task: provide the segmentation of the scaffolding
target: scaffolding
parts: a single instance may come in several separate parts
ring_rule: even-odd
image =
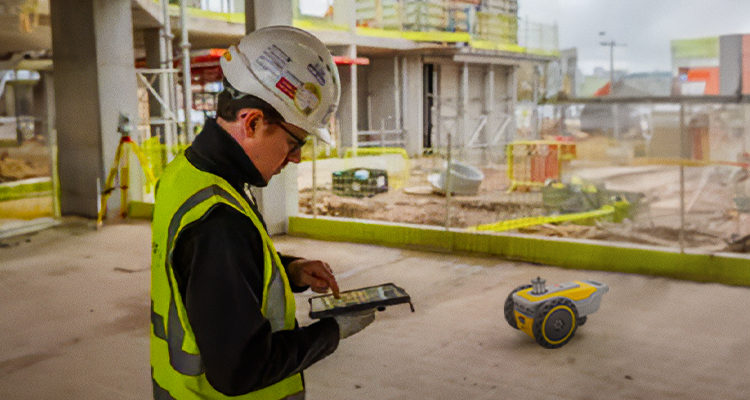
[[[160,143],[164,144],[166,151],[163,162],[170,162],[186,144],[191,142],[193,137],[193,130],[191,116],[192,102],[190,64],[190,45],[187,34],[186,11],[188,0],[179,0],[179,12],[182,41],[180,45],[182,49],[182,64],[180,69],[175,68],[175,60],[173,54],[173,41],[175,36],[172,32],[172,28],[169,4],[178,1],[160,0],[162,15],[162,24],[160,28],[160,63],[159,68],[137,68],[136,72],[139,82],[161,107],[160,111],[156,116],[149,112],[148,125],[141,133],[139,138],[142,144],[153,142],[152,137],[158,137]],[[182,72],[182,91],[181,95],[183,102],[182,107],[178,104],[178,76]],[[161,169],[153,165],[157,171]],[[183,115],[178,112],[182,109]]]

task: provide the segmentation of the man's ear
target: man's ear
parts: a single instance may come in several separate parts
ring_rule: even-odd
[[[250,137],[254,136],[258,127],[258,123],[261,121],[264,116],[263,111],[256,109],[244,109],[240,111],[238,117],[242,122],[245,127],[245,136]]]

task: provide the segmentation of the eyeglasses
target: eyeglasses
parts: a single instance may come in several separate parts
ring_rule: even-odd
[[[274,122],[273,124],[277,125],[283,129],[287,134],[295,140],[296,144],[290,149],[289,154],[292,154],[300,150],[306,144],[306,140],[305,139],[301,139],[296,136],[287,128],[280,122]]]

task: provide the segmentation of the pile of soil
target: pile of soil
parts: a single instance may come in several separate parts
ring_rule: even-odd
[[[402,188],[370,197],[361,198],[337,196],[329,190],[318,190],[315,195],[315,209],[313,210],[312,202],[313,194],[311,190],[300,191],[300,212],[304,214],[373,220],[411,224],[445,226],[447,218],[450,218],[449,226],[453,228],[463,228],[541,213],[541,202],[526,204],[517,204],[498,201],[483,201],[469,197],[452,197],[450,210],[444,196],[437,194],[407,194]]]

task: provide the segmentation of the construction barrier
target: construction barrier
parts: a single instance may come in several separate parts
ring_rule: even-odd
[[[590,221],[607,218],[612,222],[621,222],[628,213],[629,203],[626,201],[619,201],[609,205],[605,205],[596,210],[578,213],[544,216],[526,217],[517,219],[500,221],[493,223],[480,225],[469,228],[469,231],[490,231],[501,232],[516,229],[545,224],[552,224],[568,222],[577,222],[586,225],[590,224]]]
[[[548,179],[560,180],[561,171],[568,162],[576,157],[576,150],[575,143],[571,142],[552,140],[544,140],[542,141],[518,141],[509,143],[506,147],[508,167],[508,176],[511,182],[509,192],[522,188],[542,187]]]
[[[609,243],[602,241],[549,238],[520,234],[498,234],[449,229],[440,227],[379,223],[368,221],[324,217],[298,216],[289,218],[289,235],[319,240],[374,244],[399,248],[419,248],[443,251],[482,253],[513,260],[580,270],[593,270],[659,276],[702,282],[711,282],[750,287],[750,263],[745,256],[728,253],[697,254],[691,252],[685,253],[674,249],[652,246],[635,246]]]

